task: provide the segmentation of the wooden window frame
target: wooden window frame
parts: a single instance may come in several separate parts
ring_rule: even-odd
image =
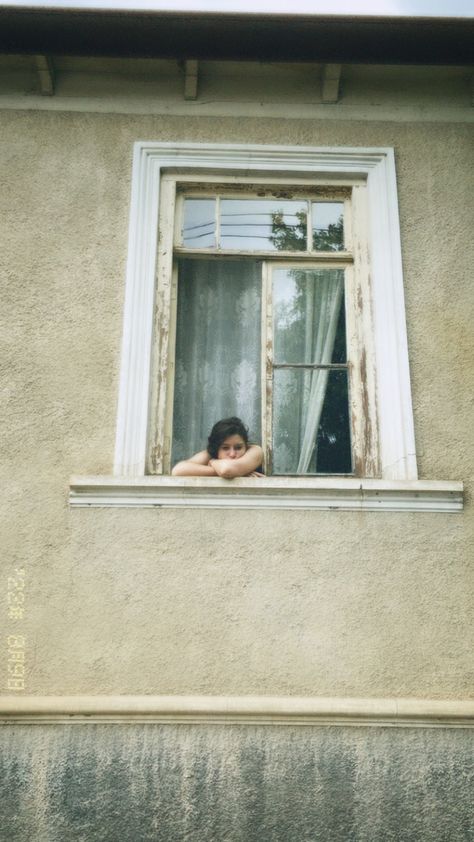
[[[154,333],[155,314],[170,313],[172,285],[172,254],[158,265],[158,287],[155,295],[155,282],[158,246],[166,220],[159,219],[160,191],[165,185],[164,176],[169,174],[208,181],[222,175],[240,183],[247,178],[259,183],[295,182],[337,185],[359,180],[364,182],[368,213],[355,216],[365,220],[367,249],[361,246],[356,256],[361,266],[370,259],[370,290],[360,292],[354,284],[359,309],[356,329],[373,348],[373,365],[366,359],[366,372],[373,370],[373,393],[370,397],[376,407],[375,433],[378,439],[375,469],[373,442],[370,447],[370,457],[360,472],[365,476],[377,476],[385,480],[417,480],[417,473],[409,375],[394,155],[392,149],[367,149],[284,147],[235,145],[136,143],[134,158],[124,329],[114,473],[118,476],[141,477],[145,475],[150,447],[154,448],[153,459],[160,459],[159,449],[165,447],[166,398],[162,397],[157,414],[159,429],[153,431],[150,424],[154,399],[151,372],[156,370],[168,383],[169,351],[171,321]],[[361,430],[370,416],[362,414],[360,420]],[[370,439],[366,428],[362,433],[365,442]],[[368,267],[360,276],[369,277]]]
[[[220,174],[206,179],[198,186],[193,176],[164,174],[161,185],[159,239],[157,253],[157,322],[154,333],[152,364],[147,474],[168,475],[171,469],[176,327],[177,283],[176,257],[189,257],[197,259],[240,258],[254,258],[262,261],[261,384],[261,441],[265,456],[266,473],[272,475],[273,449],[272,394],[274,362],[273,355],[272,271],[276,266],[311,268],[343,268],[345,277],[345,296],[348,355],[348,388],[352,459],[353,469],[348,476],[373,477],[379,476],[379,463],[375,390],[375,367],[368,267],[365,259],[367,240],[366,185],[365,179],[347,179],[338,186],[316,177],[308,185],[280,178],[276,184],[244,177],[239,180],[237,193],[234,178]],[[283,191],[285,199],[300,199],[306,201],[338,201],[344,204],[345,251],[334,252],[313,250],[308,230],[308,250],[276,252],[253,249],[223,249],[218,246],[201,248],[181,246],[180,232],[185,198],[262,198],[276,195],[280,198]],[[363,331],[360,323],[367,311]]]

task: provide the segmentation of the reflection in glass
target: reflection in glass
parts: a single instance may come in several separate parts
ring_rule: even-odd
[[[340,251],[344,250],[344,231],[343,226],[344,202],[313,202],[311,214],[312,218],[313,244],[313,249],[319,251]]]
[[[273,251],[289,250],[293,251],[306,250],[307,246],[306,220],[307,216],[307,202],[273,199],[222,199],[220,203],[220,247],[230,249],[247,249]]]
[[[347,370],[333,370],[275,369],[274,374],[273,405],[273,473],[278,474],[345,474],[352,472],[349,416]],[[309,453],[306,465],[302,466],[302,454],[306,448]],[[311,433],[309,444],[306,441],[310,429]]]
[[[184,216],[182,232],[182,245],[189,248],[212,248],[216,247],[215,230],[216,226],[215,221],[215,199],[186,199],[184,203]]]
[[[205,448],[211,427],[218,419],[236,415],[241,418],[249,428],[250,441],[261,442],[261,424],[260,415],[261,387],[260,365],[261,353],[261,269],[256,260],[224,260],[186,259],[179,261],[178,279],[177,333],[176,342],[172,464]]]
[[[274,363],[316,363],[320,364],[337,363],[346,363],[345,312],[344,303],[344,271],[340,269],[282,269],[273,270],[274,353]]]

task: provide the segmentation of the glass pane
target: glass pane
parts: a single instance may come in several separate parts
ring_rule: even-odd
[[[276,251],[287,250],[296,251],[307,250],[307,219],[308,207],[306,201],[287,201],[276,199],[249,200],[233,199],[221,199],[220,233],[220,248],[235,248],[235,249]]]
[[[344,269],[287,269],[281,268],[273,271],[274,363],[317,363],[322,364],[346,362],[345,313],[344,300]]]
[[[344,202],[313,202],[312,210],[313,249],[319,251],[329,251],[331,252],[344,250],[344,231],[343,226]]]
[[[215,232],[215,207],[216,203],[215,199],[185,199],[184,206],[184,215],[182,233],[182,245],[189,248],[214,248],[216,245]]]
[[[179,261],[177,324],[172,464],[205,448],[211,427],[219,419],[235,415],[241,418],[249,428],[250,441],[259,443],[261,439],[260,418],[261,384],[260,366],[261,344],[261,265],[251,260],[228,261],[187,259]]]
[[[308,474],[323,473],[333,474],[352,473],[351,457],[347,370],[321,370],[283,369],[274,371],[273,402],[273,474]]]

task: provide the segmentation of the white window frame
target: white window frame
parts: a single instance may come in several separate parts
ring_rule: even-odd
[[[155,300],[158,216],[160,190],[162,174],[170,169],[185,173],[241,173],[258,181],[259,176],[340,179],[346,177],[365,178],[368,197],[368,250],[370,257],[373,339],[374,343],[380,471],[382,480],[417,481],[417,471],[409,370],[394,152],[391,148],[323,148],[140,142],[135,144],[134,153],[123,339],[114,470],[115,477],[143,478],[146,469],[151,386],[150,382],[152,355]]]

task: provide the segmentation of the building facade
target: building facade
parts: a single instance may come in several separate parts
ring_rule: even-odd
[[[472,838],[472,619],[473,328],[472,255],[473,167],[471,74],[463,44],[472,21],[418,27],[418,45],[411,47],[401,23],[371,21],[372,30],[333,21],[306,21],[316,47],[312,57],[301,22],[266,18],[260,47],[252,42],[248,16],[236,17],[233,37],[226,16],[197,19],[129,16],[129,47],[124,46],[122,16],[64,14],[43,18],[6,12],[0,97],[3,224],[3,586],[2,817],[8,840],[271,840],[467,840]],[[251,413],[268,462],[265,479],[199,480],[170,477],[174,442],[199,417],[198,440],[212,417]],[[318,334],[325,349],[319,357],[278,357],[278,346],[306,319],[295,346]],[[201,298],[180,311],[186,285],[195,283]],[[340,294],[328,293],[326,322],[316,330],[326,283]],[[346,384],[335,391],[333,415],[325,401],[333,376]],[[346,316],[345,349],[335,356],[342,312]],[[231,352],[219,382],[212,377],[227,347]],[[152,27],[162,26],[155,51],[149,46]],[[295,375],[285,392],[278,379]],[[356,55],[363,42],[369,60]]]

